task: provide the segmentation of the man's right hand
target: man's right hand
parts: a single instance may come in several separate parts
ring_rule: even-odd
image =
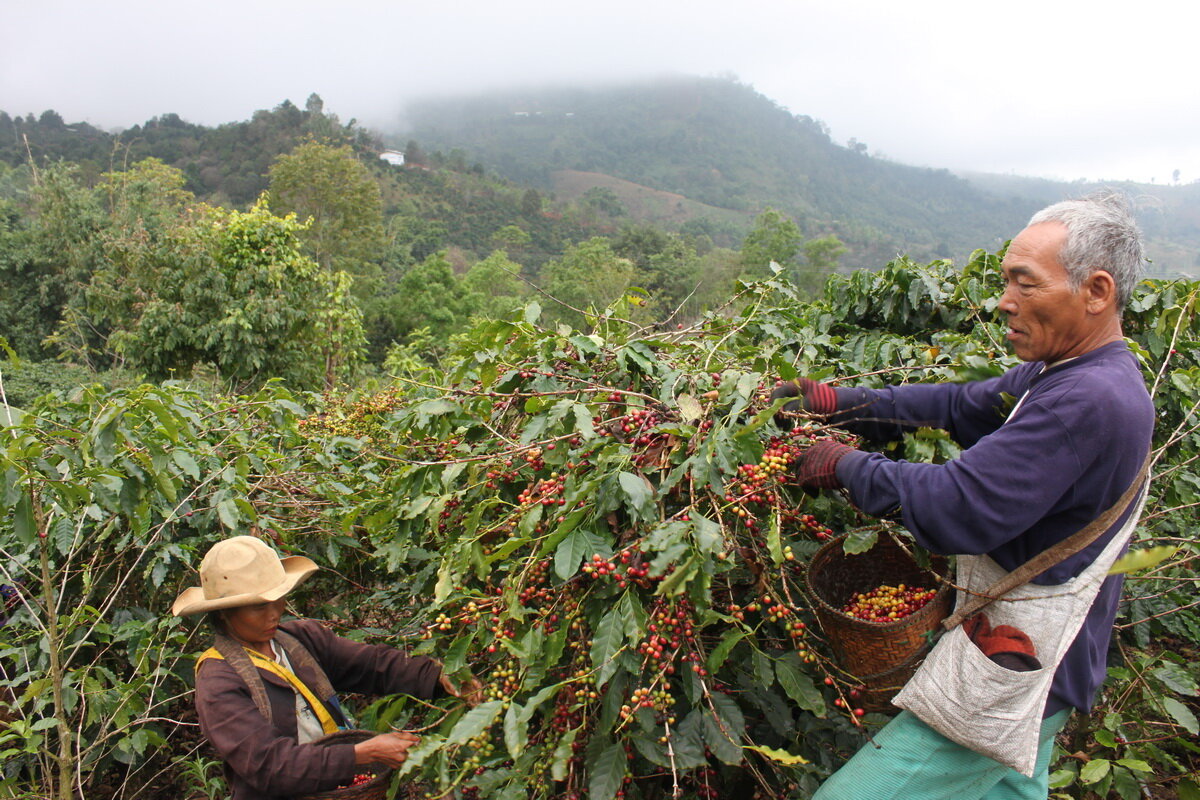
[[[420,736],[404,731],[396,731],[389,733],[381,734],[354,745],[355,759],[355,765],[378,763],[395,768],[401,766],[406,759],[408,750],[420,742]]]
[[[770,396],[770,400],[775,401],[782,398],[800,398],[786,404],[775,415],[775,423],[787,431],[793,427],[792,418],[787,415],[802,410],[815,415],[827,416],[837,411],[837,396],[833,386],[807,378],[800,378],[793,381],[783,381],[778,383]]]

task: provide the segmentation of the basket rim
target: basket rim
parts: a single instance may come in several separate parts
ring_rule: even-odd
[[[373,771],[373,777],[368,781],[360,784],[296,795],[296,800],[325,800],[335,798],[344,798],[348,800],[373,793],[389,784],[395,769],[378,761],[368,764],[355,765],[356,770]],[[320,746],[348,743],[355,743],[375,737],[380,733],[361,729],[349,729],[332,732],[309,743]]]
[[[914,623],[919,614],[951,591],[952,585],[949,579],[949,563],[945,556],[932,554],[934,558],[939,560],[944,568],[941,574],[933,570],[920,567],[914,560],[914,565],[930,576],[937,585],[936,593],[920,608],[905,617],[896,620],[882,621],[868,621],[849,615],[829,603],[814,586],[812,580],[812,565],[836,547],[840,548],[849,534],[844,533],[824,543],[813,555],[805,572],[805,585],[808,592],[817,605],[817,611],[834,615],[839,621],[868,630],[884,630],[903,627]],[[890,531],[885,533],[894,546],[901,548]],[[871,549],[878,546],[883,541],[882,536]],[[871,551],[867,550],[855,555],[865,555]]]

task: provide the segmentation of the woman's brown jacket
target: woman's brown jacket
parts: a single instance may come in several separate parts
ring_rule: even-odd
[[[259,669],[270,704],[274,722],[267,721],[257,707],[244,680],[224,660],[209,658],[201,662],[196,677],[196,704],[201,730],[225,763],[233,800],[286,800],[294,795],[329,790],[352,780],[356,772],[353,745],[316,746],[298,743],[294,692],[283,678]],[[299,640],[325,672],[334,690],[375,695],[401,693],[430,699],[439,693],[440,664],[430,658],[411,658],[388,646],[366,645],[337,636],[314,620],[291,620],[278,627]],[[289,652],[289,658],[299,678],[311,687],[316,678]],[[343,721],[341,710],[332,704],[325,703],[336,721]]]

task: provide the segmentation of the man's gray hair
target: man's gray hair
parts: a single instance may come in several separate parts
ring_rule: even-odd
[[[1058,256],[1068,275],[1068,284],[1074,291],[1095,271],[1103,270],[1111,274],[1116,286],[1118,311],[1124,308],[1141,278],[1144,266],[1142,238],[1126,198],[1117,192],[1100,192],[1080,199],[1064,201],[1050,206],[1034,214],[1028,225],[1056,221],[1061,223],[1067,228],[1067,239]]]

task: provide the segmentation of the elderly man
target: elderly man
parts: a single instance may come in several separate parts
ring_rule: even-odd
[[[959,584],[964,562],[986,564],[998,575],[1015,569],[1115,507],[1120,516],[1095,543],[1038,575],[1026,599],[1050,596],[1087,578],[1098,588],[1078,601],[1075,626],[1058,621],[1059,608],[1034,612],[1036,604],[996,601],[959,636],[993,663],[971,666],[970,679],[955,674],[959,656],[940,659],[941,677],[911,682],[896,702],[921,714],[903,711],[818,791],[819,800],[1046,798],[1048,765],[1055,736],[1073,709],[1087,710],[1106,674],[1106,656],[1122,583],[1105,575],[1136,519],[1139,503],[1125,501],[1142,483],[1155,412],[1136,361],[1123,340],[1121,314],[1140,275],[1143,260],[1140,235],[1124,202],[1113,195],[1055,204],[1036,214],[1010,245],[1002,263],[1005,289],[998,308],[1007,316],[1007,338],[1023,363],[997,378],[964,384],[908,385],[876,390],[833,387],[806,379],[778,387],[774,396],[798,396],[808,413],[822,415],[872,441],[890,441],[919,426],[944,427],[964,449],[959,458],[942,465],[911,463],[825,441],[809,449],[795,468],[801,483],[820,488],[845,488],[855,505],[873,515],[897,514],[919,544],[933,552],[959,555]],[[944,722],[943,711],[971,719],[970,703],[982,706],[978,718],[1026,715],[1028,767],[1019,771],[960,743],[956,733],[973,725]],[[977,700],[970,688],[1010,690],[1015,698]]]

